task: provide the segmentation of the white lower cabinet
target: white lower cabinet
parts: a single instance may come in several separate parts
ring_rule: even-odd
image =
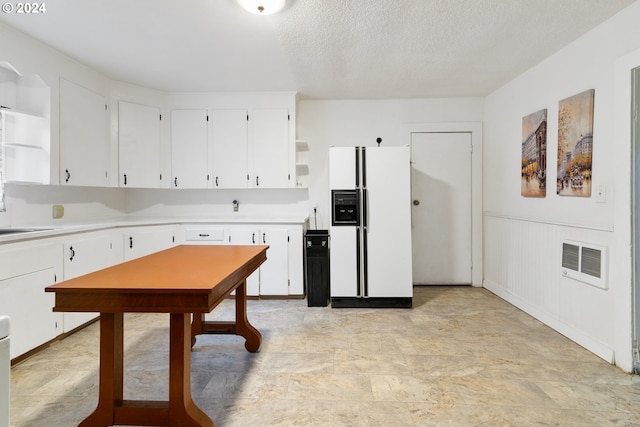
[[[83,275],[123,262],[122,243],[122,239],[118,232],[108,231],[82,234],[66,241],[63,245],[63,258],[64,280],[68,280]],[[99,313],[91,312],[87,313],[65,312],[63,316],[63,332],[68,332],[99,316]]]
[[[271,296],[280,296],[289,294],[288,279],[288,274],[289,270],[288,265],[288,232],[286,228],[264,228],[260,230],[259,239],[259,244],[269,245],[267,252],[267,260],[260,266],[260,295]]]
[[[303,295],[303,264],[302,225],[287,224],[189,224],[184,226],[185,244],[222,244],[245,245],[268,245],[267,260],[247,280],[247,296],[276,296]]]
[[[0,314],[11,316],[11,359],[20,356],[54,339],[62,333],[71,331],[96,317],[97,313],[60,313],[52,311],[55,301],[55,294],[43,291],[47,286],[136,258],[166,249],[183,242],[187,244],[202,244],[269,245],[266,262],[247,279],[247,293],[251,296],[273,296],[282,297],[303,295],[303,226],[299,224],[263,224],[248,223],[242,224],[178,224],[123,227],[77,234],[64,237],[12,243],[0,245]]]
[[[234,245],[250,245],[257,244],[258,230],[249,228],[236,228],[227,230],[227,243]],[[260,279],[262,266],[247,278],[246,283],[246,292],[248,296],[260,296]]]
[[[294,296],[304,296],[304,246],[303,235],[304,233],[302,224],[288,227],[288,245],[289,289],[289,295]]]
[[[11,338],[10,355],[12,359],[25,353],[55,338],[62,330],[62,314],[53,312],[54,300],[54,293],[45,293],[44,289],[61,279],[61,259],[59,247],[53,243],[37,242],[26,242],[3,245],[0,251],[0,313],[11,317]]]
[[[179,226],[175,225],[164,225],[162,226],[148,226],[130,227],[124,228],[123,239],[124,237],[124,261],[128,261],[137,258],[175,246],[177,241],[176,237],[179,231]]]

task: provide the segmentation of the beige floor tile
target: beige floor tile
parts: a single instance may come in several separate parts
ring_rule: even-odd
[[[286,398],[296,400],[324,400],[341,401],[345,400],[368,401],[372,401],[373,398],[369,376],[365,375],[343,374],[293,374],[289,376],[289,384],[287,389]]]
[[[199,336],[192,352],[192,392],[196,404],[214,420],[216,427],[243,426],[385,426],[390,427],[465,426],[640,426],[640,377],[619,370],[486,290],[466,287],[415,287],[413,309],[332,309],[328,307],[307,307],[305,300],[248,300],[249,318],[264,336],[259,353],[247,353],[242,337],[217,335]],[[99,326],[97,322],[58,342],[12,368],[11,427],[68,427],[75,426],[95,409],[97,401]],[[125,319],[125,397],[136,399],[165,399],[168,392],[168,314],[126,314]],[[232,320],[235,314],[234,301],[227,300],[206,317],[211,320]]]
[[[541,389],[536,382],[525,379],[503,379],[480,377],[457,377],[450,380],[462,397],[462,403],[469,405],[506,406],[548,408],[559,408],[561,406]]]

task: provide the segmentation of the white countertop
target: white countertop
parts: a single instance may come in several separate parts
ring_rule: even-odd
[[[10,320],[9,316],[4,315],[0,315],[0,339],[4,338],[10,335]]]
[[[31,225],[18,225],[11,227],[0,227],[0,229],[34,229],[38,230],[25,233],[0,234],[0,244],[25,240],[30,240],[67,234],[113,228],[138,226],[159,225],[210,224],[240,224],[244,223],[253,224],[303,224],[308,220],[308,216],[298,215],[282,216],[223,215],[225,216],[195,217],[146,217],[128,216],[55,224],[29,226]]]

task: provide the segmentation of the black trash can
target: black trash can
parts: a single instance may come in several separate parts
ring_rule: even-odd
[[[305,274],[307,299],[309,307],[327,307],[329,298],[329,288],[330,284],[329,277],[329,235],[328,230],[307,230],[305,234]]]

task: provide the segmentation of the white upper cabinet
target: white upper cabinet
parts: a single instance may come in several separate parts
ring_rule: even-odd
[[[171,188],[209,188],[210,176],[208,168],[208,159],[209,155],[208,144],[208,123],[207,110],[192,109],[194,110],[172,110],[171,115],[171,131],[172,177]]]
[[[289,167],[289,153],[290,149],[289,138],[289,114],[286,108],[279,109],[255,109],[249,111],[248,134],[248,158],[250,182],[248,187],[255,188],[288,188],[290,176]]]
[[[92,186],[109,186],[108,172],[110,168],[109,125],[109,118],[106,99],[99,94],[76,84],[61,78],[60,83],[60,184],[65,185]]]
[[[162,183],[168,179],[162,175],[162,166],[161,123],[161,116],[160,109],[156,107],[127,102],[119,100],[118,107],[119,184],[120,187],[149,188],[157,188],[166,187]]]
[[[213,110],[209,112],[211,127],[211,162],[213,169],[212,187],[217,188],[247,188],[248,184],[247,171],[247,110],[241,109],[231,109],[229,110]]]

